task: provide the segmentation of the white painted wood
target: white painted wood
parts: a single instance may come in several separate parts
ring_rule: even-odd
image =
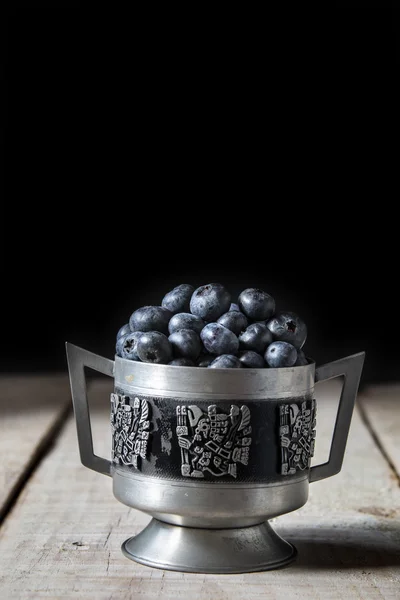
[[[360,397],[361,405],[364,410],[370,425],[384,450],[387,454],[395,468],[398,477],[400,474],[400,385],[391,384],[382,386],[372,386],[366,389],[365,393]]]
[[[30,481],[0,532],[0,598],[33,598],[136,599],[256,600],[267,599],[390,599],[399,598],[400,582],[400,524],[396,517],[400,516],[399,490],[382,455],[356,412],[353,420],[343,471],[334,478],[312,484],[309,501],[303,509],[274,520],[273,526],[299,549],[299,558],[293,566],[283,570],[241,575],[199,575],[163,571],[141,566],[126,559],[120,551],[120,545],[127,537],[139,532],[150,518],[121,504],[113,498],[110,479],[84,468],[79,462],[75,428],[72,419],[61,435],[52,453],[47,456]],[[339,390],[333,385],[323,389],[321,384],[318,389],[317,451],[320,456],[327,452],[327,431],[331,431],[335,402],[331,399]],[[110,445],[108,410],[108,394],[111,390],[111,382],[101,382],[95,386],[94,393],[106,409],[95,409],[92,420],[98,453],[106,453]]]
[[[66,376],[58,376],[49,377],[39,376],[0,376],[0,515],[7,502],[45,440],[52,428],[65,411],[65,407],[71,403],[68,381]]]

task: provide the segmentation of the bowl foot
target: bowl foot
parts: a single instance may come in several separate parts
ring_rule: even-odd
[[[277,534],[267,522],[249,527],[225,529],[205,529],[177,526],[153,519],[146,528],[136,536],[128,539],[122,545],[122,552],[130,559],[142,564],[155,568],[185,572],[204,573],[239,573],[269,570],[282,567],[293,561],[297,553],[296,549]]]

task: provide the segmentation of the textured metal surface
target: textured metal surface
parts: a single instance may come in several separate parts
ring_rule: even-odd
[[[148,476],[174,480],[196,479],[221,483],[249,482],[270,483],[282,481],[282,454],[279,443],[281,406],[301,407],[305,402],[307,406],[312,404],[312,397],[309,392],[300,397],[291,398],[289,405],[284,402],[288,399],[270,398],[238,401],[209,403],[199,397],[197,401],[185,401],[181,398],[134,395],[128,396],[118,389],[118,394],[112,394],[112,422],[114,461],[116,465],[123,466],[134,474],[137,470]],[[298,440],[300,445],[308,443],[302,434],[308,423],[303,423]],[[308,460],[299,462],[299,470],[308,470]],[[296,418],[296,426],[304,414],[300,410],[300,418]],[[297,473],[290,473],[291,478],[296,479]],[[142,412],[142,406],[146,406],[146,416]],[[298,475],[302,478],[305,474],[299,471]],[[303,447],[301,457],[307,450]]]
[[[133,467],[135,469],[141,470],[142,461],[147,461],[152,439],[151,426],[151,407],[150,402],[145,399],[140,399],[136,397],[132,400],[129,397],[111,393],[111,418],[112,440],[112,458],[115,463]]]
[[[117,466],[113,476],[113,489],[115,497],[124,504],[131,506],[167,522],[179,525],[216,528],[223,527],[247,526],[260,523],[273,517],[298,509],[306,503],[308,495],[308,477],[304,474],[302,480],[290,481],[291,478],[281,477],[282,481],[278,484],[263,485],[259,484],[236,484],[200,483],[189,479],[184,482],[174,482],[144,476],[140,474],[132,475]]]
[[[196,405],[177,404],[176,413],[177,424],[175,430],[181,454],[181,472],[182,476],[202,479],[207,476],[217,479],[227,475],[236,479],[241,468],[243,472],[248,465],[250,456],[250,449],[253,439],[254,432],[251,423],[251,409],[246,405],[231,404],[229,409],[212,404],[203,409]]]
[[[170,570],[199,573],[239,573],[261,571],[283,567],[293,561],[296,555],[296,549],[289,543],[284,540],[266,523],[251,527],[215,530],[173,526],[154,519],[141,533],[123,543],[122,550],[126,557],[148,566]]]
[[[311,458],[314,454],[316,431],[315,432],[316,422],[316,403],[314,399],[298,403],[287,403],[279,405],[280,423],[279,429],[281,452],[281,475],[294,475],[298,471],[304,471],[308,470],[310,466]]]

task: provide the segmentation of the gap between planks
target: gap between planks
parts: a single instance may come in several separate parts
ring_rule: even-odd
[[[70,386],[68,378],[63,375],[47,375],[32,376],[22,374],[14,378],[5,376],[1,380],[0,395],[0,411],[5,410],[11,406],[15,414],[21,414],[25,411],[40,408],[40,403],[43,399],[40,392],[44,393],[44,406],[51,408],[54,413],[48,416],[49,422],[43,424],[43,430],[38,429],[38,440],[32,440],[32,447],[25,448],[26,456],[22,455],[22,462],[14,470],[19,466],[21,470],[9,488],[5,487],[5,496],[0,498],[0,529],[5,523],[23,491],[43,461],[52,450],[56,441],[69,421],[73,413],[73,407],[70,392]],[[87,390],[89,402],[91,402],[90,394],[93,382],[98,380],[90,378],[87,381]],[[13,450],[5,444],[0,448],[5,458],[7,453]],[[21,425],[17,422],[15,431],[17,436],[24,434],[20,429]],[[62,401],[54,406],[52,400],[61,397]],[[11,399],[8,395],[8,390],[11,383],[12,388]],[[26,452],[31,452],[30,456]]]
[[[69,401],[62,409],[52,424],[39,442],[38,446],[35,448],[31,457],[24,467],[13,487],[10,491],[8,497],[0,508],[0,528],[11,512],[24,488],[47,455],[51,450],[55,440],[62,431],[68,422],[68,418],[72,412],[72,406]]]

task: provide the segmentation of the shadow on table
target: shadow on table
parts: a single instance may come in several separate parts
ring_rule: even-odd
[[[304,569],[354,568],[365,569],[372,567],[376,568],[388,566],[400,566],[400,522],[385,519],[374,528],[343,528],[321,527],[314,529],[297,530],[292,533],[288,530],[282,531],[283,538],[294,544],[298,551],[298,555],[295,565]]]
[[[33,375],[23,374],[17,375],[4,375],[0,377],[0,416],[11,414],[44,411],[49,408],[53,409],[58,406],[62,407],[67,404],[71,404],[70,388],[68,378],[66,374],[37,374]]]
[[[43,411],[49,408],[53,409],[58,406],[68,405],[72,413],[72,403],[69,380],[66,372],[56,374],[38,374],[32,375],[28,374],[10,375],[0,377],[0,418],[7,414],[12,414]],[[104,410],[105,415],[109,414],[110,394],[113,389],[113,379],[106,377],[101,378],[89,376],[87,380],[88,397],[91,408],[95,410]]]

